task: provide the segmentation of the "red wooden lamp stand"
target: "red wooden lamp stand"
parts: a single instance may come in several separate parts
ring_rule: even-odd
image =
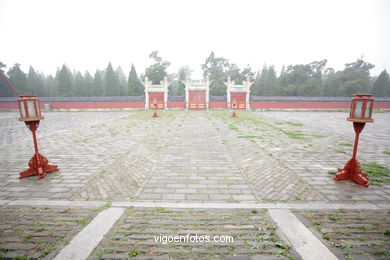
[[[236,111],[237,101],[238,100],[234,99],[232,104],[233,106],[233,112],[231,116],[232,117],[237,117],[236,113],[235,109]]]
[[[355,132],[355,139],[352,158],[350,159],[342,169],[338,169],[338,172],[334,178],[336,180],[351,180],[360,185],[364,187],[368,187],[368,175],[361,171],[361,167],[360,164],[356,158],[357,150],[358,146],[359,136],[365,126],[366,122],[373,122],[372,115],[372,111],[374,99],[373,99],[372,95],[355,95],[352,101],[350,115],[347,119],[348,121],[352,121]]]
[[[156,99],[153,99],[153,103],[155,111],[154,109],[154,113],[152,117],[155,118],[159,117],[158,116],[157,111],[157,104],[158,106],[157,101]]]
[[[24,121],[26,125],[30,130],[32,132],[34,145],[35,153],[31,159],[28,164],[29,168],[21,172],[19,178],[24,178],[32,176],[39,175],[39,179],[44,178],[44,174],[58,170],[58,167],[55,165],[49,165],[48,160],[44,156],[39,153],[38,149],[38,145],[36,135],[36,131],[39,125],[40,120],[45,119],[41,115],[38,98],[35,96],[20,96],[18,100],[19,109],[21,118],[20,116],[19,121]]]

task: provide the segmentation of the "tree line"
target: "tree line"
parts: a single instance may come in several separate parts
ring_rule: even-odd
[[[376,77],[370,76],[370,71],[375,65],[365,61],[363,57],[359,58],[354,62],[345,64],[345,69],[337,71],[327,66],[327,60],[316,61],[306,64],[283,66],[279,75],[272,65],[264,65],[261,70],[255,71],[249,66],[241,69],[227,58],[215,56],[214,52],[211,52],[202,65],[203,76],[210,78],[210,94],[216,96],[226,95],[226,87],[225,83],[228,77],[240,84],[249,76],[254,82],[250,93],[255,96],[325,96],[329,97],[342,96],[351,96],[358,93],[370,93],[380,97],[390,97],[390,84],[389,75],[385,69]],[[181,67],[177,73],[167,73],[170,62],[161,58],[158,51],[154,51],[148,56],[153,62],[139,77],[133,64],[127,76],[119,66],[115,70],[111,63],[103,70],[97,70],[93,75],[89,72],[72,71],[65,64],[58,68],[55,75],[47,75],[37,71],[30,65],[28,73],[23,72],[19,63],[7,68],[6,64],[0,63],[0,69],[4,71],[20,92],[24,94],[34,94],[40,96],[52,97],[129,96],[144,96],[144,87],[142,83],[146,76],[156,85],[166,76],[171,83],[169,87],[169,95],[185,95],[185,89],[183,81],[191,77],[192,71],[188,66]],[[0,96],[4,97],[16,95],[6,86],[4,81],[0,78]]]

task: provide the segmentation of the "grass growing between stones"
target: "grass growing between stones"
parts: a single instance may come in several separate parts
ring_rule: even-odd
[[[118,221],[93,253],[92,258],[104,259],[155,258],[169,256],[169,259],[198,259],[253,256],[267,257],[278,256],[289,258],[291,246],[282,242],[276,234],[276,229],[268,220],[266,214],[268,210],[171,210],[163,208],[147,209],[130,208],[124,216]],[[235,240],[223,241],[213,241],[215,235],[228,236]],[[208,235],[211,241],[197,242],[194,238]],[[177,237],[177,241],[168,240],[166,236]],[[192,237],[190,241],[183,240],[188,235]],[[160,236],[164,240],[155,240]]]
[[[374,163],[370,163],[368,164],[364,164],[362,168],[362,171],[368,174],[369,179],[372,184],[376,184],[378,185],[386,183],[390,183],[390,169],[386,168],[385,166]]]
[[[298,122],[285,121],[286,124],[293,126],[302,126],[305,124]]]
[[[301,131],[290,131],[282,130],[283,133],[288,137],[294,139],[308,140]]]
[[[389,220],[387,217],[390,211],[364,211],[348,210],[338,209],[340,210],[317,211],[319,210],[294,211],[294,213],[300,214],[310,222],[305,222],[307,226],[318,231],[324,241],[332,247],[338,248],[344,255],[348,259],[388,259],[389,255],[388,251],[390,244],[390,240],[386,232],[390,233],[389,228]]]
[[[249,139],[254,138],[258,138],[258,136],[250,135],[240,135],[242,136],[238,136],[238,138],[248,138]]]
[[[343,150],[339,149],[334,149],[334,151],[338,153],[346,154],[348,153]]]
[[[85,224],[89,223],[96,214],[90,209],[77,208],[70,210],[61,208],[45,207],[11,207],[2,209],[0,213],[0,223],[2,223],[0,230],[0,259],[42,259],[47,256],[51,259],[50,255],[54,251],[61,249],[60,245],[66,244],[71,237],[69,234],[76,234],[83,228]]]
[[[353,144],[351,143],[346,142],[342,142],[337,145],[344,146],[353,146]]]

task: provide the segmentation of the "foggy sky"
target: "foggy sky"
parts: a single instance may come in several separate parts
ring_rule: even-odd
[[[22,64],[23,71],[27,72],[29,64],[41,72],[55,74],[56,69],[65,63],[72,69],[94,73],[96,69],[105,69],[110,60],[115,67],[121,66],[125,73],[129,72],[132,62],[136,67],[138,75],[143,73],[145,68],[153,62],[147,56],[154,50],[159,50],[162,57],[173,64],[168,68],[168,73],[177,72],[179,67],[189,65],[194,71],[193,78],[199,79],[202,73],[200,66],[212,50],[218,56],[223,56],[243,68],[248,64],[256,71],[261,69],[263,64],[274,65],[279,73],[282,65],[307,63],[317,60],[328,59],[328,66],[339,70],[344,68],[344,64],[352,62],[363,55],[367,61],[375,65],[370,75],[378,75],[385,67],[390,72],[390,1],[383,0],[347,1],[328,0],[260,1],[240,0],[234,1],[212,0],[150,0],[128,1],[114,0],[110,1],[42,0],[0,0],[0,59],[9,68],[16,62]]]

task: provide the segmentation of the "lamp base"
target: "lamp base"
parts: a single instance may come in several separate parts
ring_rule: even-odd
[[[155,111],[152,117],[155,118],[159,117],[158,116],[157,112]]]
[[[29,168],[26,170],[19,173],[20,175],[19,177],[20,179],[32,176],[39,175],[40,179],[44,178],[44,174],[49,172],[58,171],[58,169],[57,165],[50,165],[48,164],[48,160],[42,155],[40,153],[36,153],[31,159],[28,164]]]
[[[234,111],[231,116],[232,117],[237,117],[236,112]]]
[[[361,167],[359,162],[354,158],[351,158],[342,169],[338,169],[338,172],[334,178],[334,180],[351,180],[360,185],[364,187],[368,187],[368,175],[365,173],[361,171]]]

